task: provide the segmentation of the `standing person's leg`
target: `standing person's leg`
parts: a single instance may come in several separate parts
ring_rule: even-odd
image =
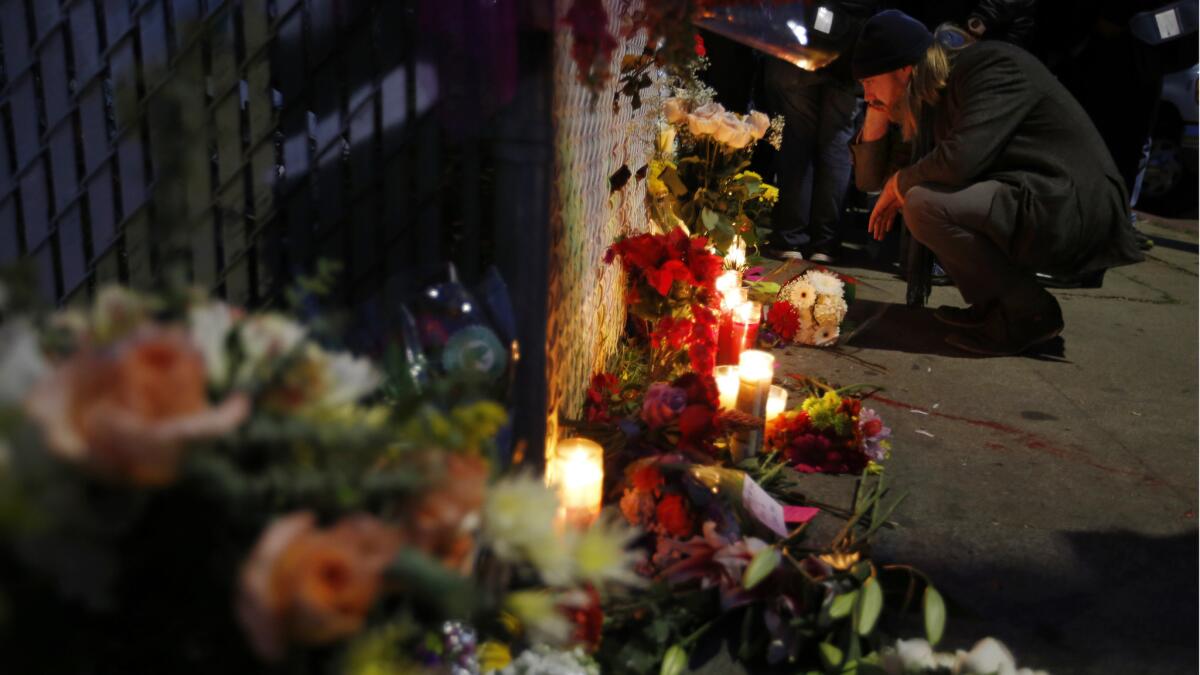
[[[1007,253],[1007,238],[1012,229],[1010,224],[991,222],[992,203],[998,191],[1012,189],[996,181],[984,181],[956,191],[921,185],[909,190],[903,212],[905,222],[914,238],[932,251],[955,282],[965,300],[973,306],[972,311],[949,315],[952,323],[965,327],[963,332],[950,335],[946,341],[964,350],[989,355],[1016,354],[1058,335],[1063,326],[1061,312],[1056,300],[1037,283],[1033,272],[1014,262]]]
[[[854,132],[858,98],[855,84],[829,81],[821,86],[821,104],[819,125],[817,130],[811,204],[810,236],[813,257],[820,255],[825,256],[824,262],[830,262],[840,245],[843,209],[852,171],[851,155],[849,145]]]
[[[773,243],[778,247],[796,248],[805,243],[805,231],[809,228],[813,159],[813,152],[819,115],[820,90],[815,75],[785,62],[771,58],[766,65],[765,82],[775,112],[784,116],[785,122],[782,146],[777,154],[776,177],[780,193],[779,200],[772,212]]]

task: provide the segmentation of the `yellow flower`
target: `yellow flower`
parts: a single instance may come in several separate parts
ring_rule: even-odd
[[[762,186],[763,191],[761,197],[762,200],[773,203],[777,203],[779,196],[779,189],[775,186],[764,183]]]
[[[505,608],[519,620],[524,633],[529,641],[535,643],[542,642],[553,645],[566,643],[572,632],[572,626],[558,606],[558,600],[550,593],[545,591],[527,590],[514,592],[508,595],[505,601]]]
[[[552,584],[566,584],[571,580],[573,563],[564,533],[556,531],[554,520],[559,508],[558,496],[541,481],[526,474],[501,480],[491,487],[483,510],[484,516],[482,531],[483,537],[502,560],[513,562],[529,561],[537,567],[544,580]]]
[[[631,551],[627,548],[639,533],[609,511],[581,535],[575,550],[576,563],[579,578],[599,588],[608,583],[615,583],[631,586],[641,585],[644,581],[633,569],[642,558],[641,551]]]
[[[481,643],[477,650],[477,655],[481,672],[486,673],[507,667],[512,661],[511,651],[507,645],[496,641],[488,641]]]

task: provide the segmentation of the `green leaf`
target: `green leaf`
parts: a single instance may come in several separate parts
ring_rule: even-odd
[[[818,645],[820,658],[825,669],[828,671],[834,670],[840,666],[844,658],[842,651],[831,643],[823,642]]]
[[[836,596],[831,604],[829,611],[830,617],[834,619],[840,619],[850,615],[858,596],[859,592],[858,590]]]
[[[782,562],[782,558],[779,550],[772,546],[758,552],[747,567],[743,577],[742,584],[744,589],[749,590],[753,588],[775,571]]]
[[[704,208],[701,213],[701,220],[706,230],[710,231],[714,229],[720,220],[720,216],[708,208]]]
[[[923,603],[925,632],[928,640],[932,646],[936,646],[942,637],[944,632],[946,616],[946,610],[944,602],[940,594],[933,586],[927,586],[924,593]]]
[[[874,628],[883,607],[883,595],[879,584],[875,578],[871,576],[863,586],[860,594],[857,620],[855,628],[859,635],[866,636],[870,634]]]
[[[679,177],[675,169],[668,167],[660,174],[660,178],[674,197],[680,197],[688,193],[688,189]]]
[[[659,675],[680,675],[687,665],[688,657],[686,650],[680,645],[676,644],[669,648],[665,655],[660,668]]]

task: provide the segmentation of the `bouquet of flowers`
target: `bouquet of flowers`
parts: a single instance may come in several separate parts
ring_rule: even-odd
[[[676,97],[665,101],[663,111],[666,123],[660,131],[655,155],[649,164],[647,190],[652,218],[661,223],[685,226],[689,231],[706,235],[722,256],[739,238],[746,247],[754,248],[768,233],[770,212],[778,198],[778,189],[764,182],[760,175],[748,170],[754,144],[770,132],[774,141],[782,124],[782,117],[774,122],[760,111],[743,116],[726,110],[718,103]]]
[[[765,447],[771,452],[776,453],[794,469],[802,473],[846,473],[857,474],[867,469],[877,469],[880,463],[889,456],[891,445],[889,439],[891,431],[873,409],[863,407],[860,398],[839,395],[838,391],[830,390],[821,395],[808,396],[798,409],[783,412],[766,425]]]
[[[822,347],[835,345],[841,334],[840,330],[854,294],[854,281],[827,270],[814,268],[783,285],[775,301],[768,311],[767,322],[769,330],[781,341]]]
[[[716,281],[722,270],[722,259],[709,251],[709,240],[701,236],[690,237],[681,228],[674,228],[666,234],[645,234],[619,240],[608,249],[604,261],[610,264],[619,257],[627,276],[625,303],[632,316],[642,321],[651,352],[651,372],[655,378],[670,378],[691,370],[700,373],[711,373],[716,357],[717,302]]]
[[[0,650],[18,671],[92,672],[100,662],[112,672],[147,672],[172,663],[181,671],[253,672],[267,665],[283,672],[403,672],[477,665],[485,654],[498,669],[505,655],[529,645],[565,646],[586,641],[600,601],[642,581],[633,571],[643,555],[627,548],[638,532],[611,515],[580,531],[557,526],[558,497],[537,478],[495,475],[492,440],[506,416],[494,401],[464,397],[398,408],[383,397],[385,374],[369,360],[328,346],[331,338],[278,312],[248,312],[192,291],[145,294],[118,287],[101,288],[92,305],[47,315],[10,301],[19,294],[0,288],[0,567],[6,571],[0,586]]]

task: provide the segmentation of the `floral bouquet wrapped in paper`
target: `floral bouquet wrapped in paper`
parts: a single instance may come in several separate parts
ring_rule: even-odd
[[[784,284],[768,312],[767,320],[768,328],[780,341],[822,347],[831,346],[837,343],[848,309],[848,304],[854,298],[854,280],[824,269],[813,268]]]

